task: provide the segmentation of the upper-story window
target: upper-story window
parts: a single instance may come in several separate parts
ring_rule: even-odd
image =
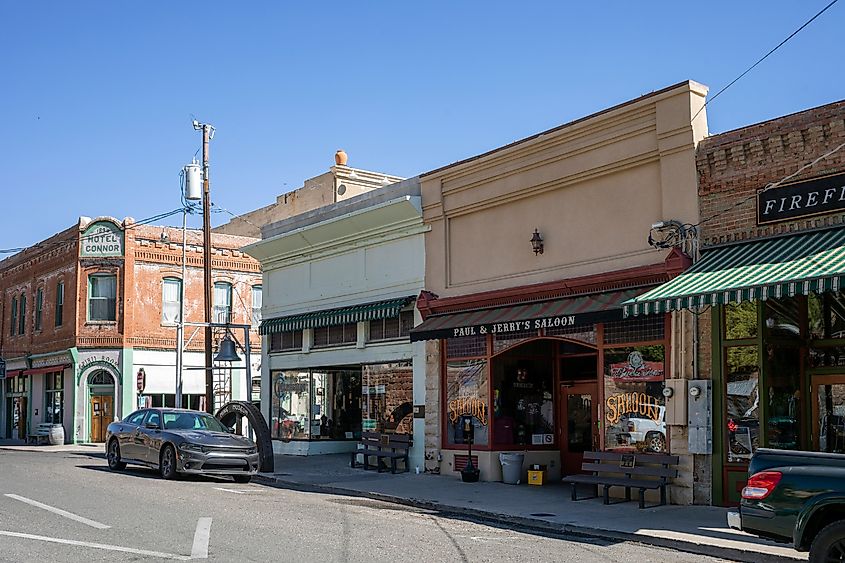
[[[17,329],[17,321],[18,301],[17,296],[12,296],[11,306],[10,329],[10,335],[15,336]]]
[[[40,331],[42,327],[43,305],[43,288],[39,287],[36,292],[35,309],[34,326],[34,330]]]
[[[180,312],[181,290],[181,280],[177,278],[164,278],[162,286],[162,323],[170,324],[179,322]]]
[[[303,330],[291,330],[293,331],[275,332],[270,334],[270,352],[301,350],[303,346]]]
[[[258,325],[261,321],[261,311],[263,300],[263,291],[261,285],[252,286],[252,325]]]
[[[352,344],[357,342],[357,323],[353,322],[339,325],[334,325],[326,327],[313,328],[313,342],[315,347],[324,347],[348,344]]]
[[[409,336],[414,323],[414,312],[410,310],[408,311],[401,311],[398,316],[379,319],[371,320],[369,324],[369,341],[375,341],[403,338]]]
[[[26,326],[26,294],[21,292],[19,304],[18,324],[18,334],[24,334]]]
[[[213,318],[216,323],[230,323],[232,318],[231,316],[232,306],[232,285],[227,282],[215,282],[213,296],[214,314]]]
[[[109,274],[93,274],[89,276],[88,291],[89,306],[88,311],[88,320],[93,321],[116,321],[116,276]]]
[[[56,286],[55,313],[55,326],[58,327],[62,325],[63,321],[64,290],[64,282],[58,282]]]

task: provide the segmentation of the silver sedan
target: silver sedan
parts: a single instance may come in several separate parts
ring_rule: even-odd
[[[106,452],[110,470],[117,471],[124,469],[128,463],[146,466],[158,470],[164,479],[173,479],[180,473],[226,475],[232,476],[236,482],[247,483],[259,469],[259,458],[256,445],[248,438],[234,434],[218,420],[207,413],[183,409],[153,408],[136,411],[121,421],[109,424],[106,439]]]

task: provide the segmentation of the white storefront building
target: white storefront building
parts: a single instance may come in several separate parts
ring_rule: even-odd
[[[423,468],[425,373],[424,343],[411,344],[408,331],[422,320],[414,306],[424,281],[424,243],[419,181],[413,178],[263,227],[262,240],[243,249],[261,262],[263,274],[261,408],[270,425],[275,453],[306,455],[352,451],[364,431],[414,434],[409,466]]]

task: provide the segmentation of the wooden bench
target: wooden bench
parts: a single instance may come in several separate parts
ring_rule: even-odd
[[[362,465],[365,470],[369,469],[369,458],[376,457],[376,468],[379,473],[382,469],[381,459],[390,459],[391,473],[396,474],[397,461],[403,461],[405,471],[409,471],[408,460],[408,453],[412,443],[410,434],[383,434],[375,432],[363,432],[362,437],[351,457],[351,467],[355,468],[357,464],[357,457],[362,455],[363,461]]]
[[[34,431],[27,436],[27,443],[31,443],[38,445],[42,443],[42,441],[49,444],[52,425],[51,423],[39,423]]]
[[[635,488],[639,490],[639,508],[645,508],[645,491],[659,489],[660,493],[660,506],[666,505],[666,487],[670,479],[677,477],[678,471],[675,467],[679,462],[679,457],[670,455],[608,452],[584,452],[582,470],[590,474],[569,475],[562,480],[572,485],[571,497],[573,501],[598,497],[598,485],[603,485],[603,504],[610,504],[609,493],[613,486],[625,487],[625,501],[631,501],[631,489]],[[593,485],[594,496],[577,499],[577,488],[579,484]]]

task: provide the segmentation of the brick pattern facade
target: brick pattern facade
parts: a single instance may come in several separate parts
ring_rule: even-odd
[[[738,241],[845,223],[845,212],[761,226],[756,225],[756,193],[770,183],[779,181],[845,141],[845,100],[709,137],[700,143],[697,150],[702,246]],[[845,147],[834,154],[790,179],[789,183],[839,173],[845,171]]]

